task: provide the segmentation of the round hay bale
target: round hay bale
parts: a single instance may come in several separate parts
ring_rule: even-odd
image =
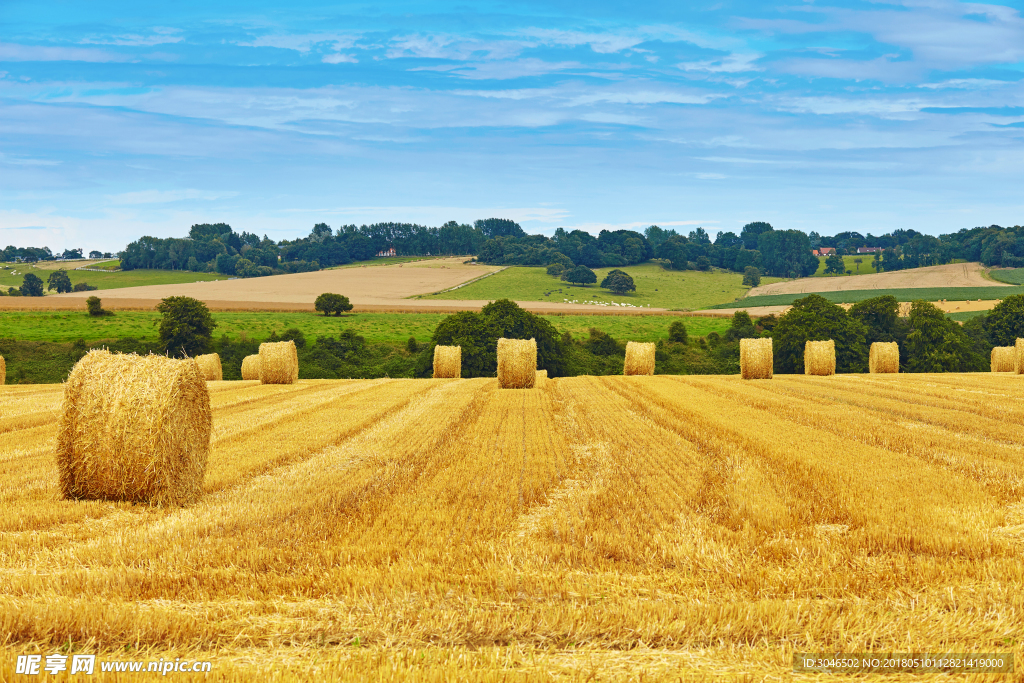
[[[1024,374],[1024,339],[1018,337],[1015,342],[1015,372],[1018,374]]]
[[[545,368],[545,370],[539,370],[536,372],[535,383],[535,387],[539,388],[540,387],[545,385],[548,379],[548,372]]]
[[[629,341],[626,346],[624,366],[624,375],[653,375],[655,370],[655,357],[656,345],[653,343],[640,343]]]
[[[210,445],[211,407],[206,383],[194,359],[178,360],[156,355],[112,354],[104,349],[89,352],[76,365],[66,381],[57,438],[56,454],[63,497],[71,499],[99,499],[182,506],[200,498]]]
[[[443,346],[439,345],[434,347],[433,368],[433,378],[461,378],[461,346]]]
[[[501,388],[533,388],[536,381],[537,359],[537,347],[535,339],[524,340],[500,338],[497,343],[497,374],[499,382]]]
[[[197,356],[195,360],[204,378],[208,381],[221,381],[223,378],[221,361],[218,353],[214,353]]]
[[[745,338],[740,340],[740,361],[741,375],[743,379],[771,379],[773,375],[773,350],[771,338]]]
[[[875,342],[871,344],[869,352],[869,372],[873,374],[878,373],[899,373],[899,350],[898,343],[894,342]]]
[[[241,375],[243,380],[260,380],[260,354],[253,354],[245,357],[243,360],[241,367]]]
[[[263,384],[291,384],[298,380],[298,366],[297,351],[293,341],[262,343],[259,348],[260,364],[260,379]]]
[[[991,372],[1016,372],[1017,366],[1017,349],[1014,347],[994,347],[991,352],[990,365]]]
[[[6,380],[6,364],[3,356],[0,356],[0,386],[4,385]]]
[[[809,341],[805,342],[804,363],[806,375],[834,375],[836,366],[834,340],[825,341]]]

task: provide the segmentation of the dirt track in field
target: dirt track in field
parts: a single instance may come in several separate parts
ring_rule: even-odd
[[[983,274],[986,269],[979,263],[969,263],[951,264],[898,271],[848,276],[804,278],[760,286],[749,291],[748,296],[881,289],[930,288],[935,287],[974,287],[1013,286],[985,278]]]

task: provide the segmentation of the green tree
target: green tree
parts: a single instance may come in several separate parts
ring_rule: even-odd
[[[980,371],[986,369],[987,360],[977,354],[974,350],[972,341],[960,326],[949,318],[939,309],[929,302],[917,301],[912,303],[909,320],[912,329],[907,338],[907,352],[906,367],[908,372],[961,372]]]
[[[546,270],[547,274],[557,278],[561,276],[565,272],[566,268],[562,263],[553,263],[548,265]]]
[[[95,296],[91,296],[86,299],[87,310],[90,316],[99,316],[112,315],[112,311],[107,311],[102,308],[101,299]]]
[[[678,320],[671,323],[668,329],[669,340],[674,342],[687,343],[688,339],[688,332],[685,324],[681,321]]]
[[[860,257],[858,257],[854,259],[854,263],[856,264],[857,271],[859,274],[859,268],[861,264],[862,264],[864,259]]]
[[[780,374],[803,372],[803,356],[806,340],[831,340],[835,341],[837,373],[865,372],[867,368],[867,350],[865,344],[865,329],[861,322],[853,318],[841,307],[815,294],[796,300],[788,312],[779,318],[772,331],[775,371]]]
[[[39,277],[32,273],[27,273],[24,277],[22,285],[20,289],[22,296],[40,297],[44,295],[43,282]]]
[[[700,271],[710,271],[712,266],[710,259],[705,255],[701,255],[697,257],[695,263],[696,269]]]
[[[1024,337],[1024,295],[1013,295],[1005,298],[988,313],[986,319],[986,326],[989,339],[996,346],[1012,346],[1016,344],[1016,339]]]
[[[341,312],[346,312],[352,310],[353,306],[347,297],[339,294],[331,293],[323,293],[316,298],[314,305],[315,310],[323,312],[325,316],[331,315],[340,316]]]
[[[58,269],[50,272],[47,282],[47,291],[56,289],[58,293],[67,293],[72,291],[73,287],[68,273],[63,269]]]
[[[729,341],[736,341],[740,339],[757,337],[757,331],[754,323],[747,311],[736,311],[733,316],[730,327],[725,334],[725,338]]]
[[[744,286],[755,287],[759,286],[761,281],[761,274],[758,268],[754,266],[747,266],[744,270],[744,275],[742,283]]]
[[[588,267],[580,265],[573,268],[564,273],[562,279],[570,283],[586,285],[597,281],[596,274]]]
[[[831,254],[826,260],[826,266],[824,272],[826,274],[841,274],[845,272],[845,266],[843,258],[837,254]]]
[[[239,258],[235,264],[235,275],[244,278],[256,277],[258,274],[256,265],[248,259],[244,258]]]
[[[623,271],[618,269],[612,269],[602,281],[600,286],[620,294],[637,290],[633,278]]]
[[[162,316],[159,326],[159,333],[162,344],[169,354],[191,357],[205,352],[209,348],[213,329],[218,325],[213,319],[207,306],[202,302],[190,297],[176,296],[163,299],[157,307]]]
[[[547,370],[551,377],[563,375],[565,366],[565,347],[558,332],[550,322],[526,311],[510,300],[502,299],[485,305],[480,313],[460,312],[446,317],[436,328],[432,338],[432,344],[425,347],[422,356],[425,362],[420,364],[419,373],[429,372],[434,345],[457,345],[462,347],[462,377],[494,377],[497,367],[497,341],[500,337],[519,339],[535,339],[538,347],[538,368]]]
[[[850,315],[865,325],[866,343],[896,341],[899,335],[897,326],[898,322],[899,304],[895,296],[885,295],[855,303],[849,310]]]

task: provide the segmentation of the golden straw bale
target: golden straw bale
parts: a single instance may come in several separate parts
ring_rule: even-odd
[[[875,342],[871,344],[869,352],[869,373],[899,373],[899,350],[898,343],[894,342]]]
[[[535,339],[524,340],[500,338],[497,344],[497,375],[501,388],[533,388],[536,381],[537,359],[537,347]]]
[[[541,387],[545,385],[548,379],[548,372],[545,368],[545,370],[538,370],[536,373],[535,383],[535,387]]]
[[[221,361],[218,353],[197,356],[195,359],[204,378],[208,381],[221,381],[223,378]]]
[[[1024,374],[1024,339],[1018,337],[1015,342],[1015,372],[1018,374]]]
[[[443,346],[439,345],[434,348],[433,371],[433,378],[461,378],[461,346]]]
[[[211,406],[206,383],[195,359],[178,360],[156,355],[112,354],[105,350],[94,350],[85,355],[75,366],[65,384],[56,448],[61,490],[65,498],[118,500],[165,505],[183,505],[199,499],[210,446]]]
[[[1017,351],[1015,347],[994,347],[991,353],[990,366],[991,372],[1016,372],[1016,365]]]
[[[740,358],[741,376],[745,379],[771,379],[773,375],[773,347],[771,338],[745,338],[740,340]]]
[[[3,356],[0,356],[0,386],[5,385],[6,375],[6,364]]]
[[[253,354],[245,357],[243,360],[241,367],[242,380],[260,380],[260,358],[259,354]]]
[[[263,384],[292,384],[298,380],[298,366],[297,351],[293,341],[262,343],[259,348],[260,364],[260,379]]]
[[[834,375],[836,365],[834,340],[825,341],[809,341],[805,342],[804,363],[806,375]]]
[[[655,357],[656,345],[653,343],[641,343],[629,341],[626,346],[624,366],[624,375],[653,375],[655,370]]]

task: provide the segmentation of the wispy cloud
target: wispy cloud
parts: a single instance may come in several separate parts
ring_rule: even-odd
[[[27,61],[38,61],[42,62],[63,61],[94,62],[98,63],[109,62],[123,62],[131,60],[130,56],[99,49],[60,46],[28,45],[12,43],[0,43],[0,61],[22,62]]]

